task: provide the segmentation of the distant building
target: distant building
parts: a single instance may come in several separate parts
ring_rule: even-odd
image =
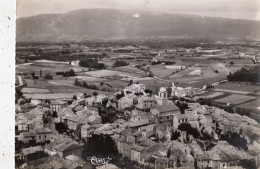
[[[127,92],[134,93],[140,93],[144,92],[144,91],[146,88],[144,84],[133,84],[129,86],[124,89],[124,94],[127,95]]]
[[[97,96],[87,97],[85,100],[85,105],[91,106],[95,104],[102,104],[103,101],[108,99],[108,97],[107,96],[102,94],[98,94]]]
[[[183,97],[190,96],[194,93],[192,88],[190,87],[185,88],[179,87],[178,87],[173,83],[172,82],[171,92],[171,96]]]
[[[91,136],[89,133],[90,129],[91,131],[91,126],[88,124],[84,124],[86,125],[82,125],[81,128],[81,138],[87,138]]]
[[[78,60],[74,60],[73,62],[72,60],[70,64],[73,66],[79,66],[79,62],[81,61]]]
[[[64,158],[69,155],[75,155],[81,157],[82,157],[82,153],[83,149],[81,145],[74,141],[66,140],[58,140],[60,141],[55,141],[49,144],[44,147],[46,153],[52,156],[56,155],[60,157],[60,158]]]
[[[169,105],[167,106],[155,106],[155,107],[151,109],[151,113],[153,117],[154,119],[155,117],[155,121],[159,129],[164,131],[168,125],[168,127],[172,127],[174,126],[173,122],[175,121],[173,120],[175,115],[180,114],[180,110],[177,106],[173,105]]]
[[[19,120],[15,122],[15,132],[18,133],[23,132],[27,132],[31,131],[33,127],[29,122],[28,120]]]
[[[67,106],[67,102],[59,100],[56,100],[52,102],[51,101],[50,108],[53,112],[54,111],[58,112],[58,111]]]
[[[50,129],[46,128],[35,128],[34,131],[36,135],[35,140],[36,138],[36,143],[43,143],[48,142],[50,141],[50,137],[52,132]]]
[[[149,109],[155,105],[156,103],[156,99],[152,97],[143,96],[139,98],[138,99],[138,105],[137,103],[136,107],[143,110],[148,109]]]
[[[25,162],[26,162],[38,159],[44,157],[45,157],[44,151],[42,147],[43,146],[34,146],[36,147],[23,148],[21,152],[22,158]]]

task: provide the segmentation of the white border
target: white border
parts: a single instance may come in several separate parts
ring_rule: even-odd
[[[15,94],[14,90],[15,90],[14,86],[15,82],[15,36],[16,4],[16,0],[0,0],[0,169],[8,169],[15,168],[14,158],[15,153],[14,148],[14,116],[15,108],[14,104]]]

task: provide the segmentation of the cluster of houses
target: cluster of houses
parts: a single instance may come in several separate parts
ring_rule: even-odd
[[[71,157],[81,159],[84,147],[82,143],[94,134],[101,135],[108,135],[114,139],[119,153],[124,156],[140,165],[158,169],[173,168],[196,168],[200,169],[209,168],[220,169],[235,166],[242,166],[241,161],[246,161],[252,163],[255,167],[259,167],[260,157],[260,134],[256,131],[260,131],[260,127],[257,122],[247,117],[234,114],[230,114],[221,109],[213,107],[201,105],[197,103],[188,103],[188,107],[183,113],[178,106],[168,97],[169,93],[165,87],[160,88],[158,94],[152,96],[145,92],[145,85],[141,84],[132,84],[121,91],[110,97],[100,94],[87,97],[80,95],[70,104],[65,100],[54,100],[47,104],[40,104],[33,109],[25,113],[16,113],[16,142],[23,146],[17,150],[16,158],[22,160],[28,165],[33,161],[38,159],[55,160]],[[228,133],[236,133],[246,140],[249,146],[248,151],[242,150],[233,146],[226,141],[220,140],[221,135]],[[103,123],[101,115],[100,116],[98,107],[112,107],[120,111],[123,118],[118,118],[112,123]],[[180,128],[181,125],[189,125],[193,129],[197,131],[199,136],[206,134],[211,137],[213,144],[210,149],[200,137],[196,137],[191,133]],[[175,96],[184,96],[192,91],[185,88],[179,89],[173,83],[172,90]],[[54,124],[61,124],[67,128],[63,133],[59,133]],[[176,138],[172,138],[175,132],[180,133]],[[116,97],[120,93],[120,98]]]

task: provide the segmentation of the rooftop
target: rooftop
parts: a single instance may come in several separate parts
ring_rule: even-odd
[[[158,105],[156,106],[152,109],[156,109],[160,112],[166,112],[175,111],[179,111],[179,108],[175,105],[173,105],[159,106]]]
[[[52,133],[52,131],[50,129],[46,128],[35,128],[34,130],[36,134],[47,133]]]
[[[22,154],[25,155],[31,154],[35,153],[39,151],[43,151],[43,148],[40,146],[34,146],[36,147],[23,148],[22,150]]]

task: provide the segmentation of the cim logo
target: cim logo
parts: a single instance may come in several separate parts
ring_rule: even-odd
[[[91,161],[90,162],[94,165],[107,165],[109,162],[110,161],[113,159],[108,157],[106,158],[98,158],[94,156],[93,157],[89,157],[86,159]]]

